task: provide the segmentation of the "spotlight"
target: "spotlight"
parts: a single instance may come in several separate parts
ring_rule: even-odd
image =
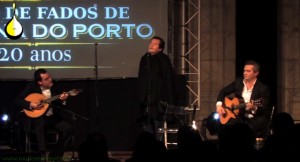
[[[0,149],[4,148],[6,149],[10,149],[10,145],[9,147],[11,140],[11,130],[9,122],[9,115],[4,113],[0,115],[1,119],[0,120]]]
[[[1,117],[1,119],[5,124],[8,120],[9,122],[9,116],[6,114],[2,114]]]
[[[219,114],[215,112],[214,114],[213,112],[213,117],[215,120],[219,120]]]
[[[217,135],[219,131],[219,125],[220,123],[219,118],[219,114],[215,112],[211,113],[206,119],[206,127],[211,135]]]

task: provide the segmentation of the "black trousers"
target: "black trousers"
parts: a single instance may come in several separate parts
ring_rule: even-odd
[[[63,154],[66,150],[67,146],[71,143],[72,134],[73,132],[72,125],[64,121],[60,118],[56,116],[52,115],[53,116],[44,116],[46,115],[36,118],[30,119],[30,123],[31,131],[36,134],[38,144],[39,148],[39,151],[43,152],[46,151],[46,130],[50,128],[53,129],[57,130],[59,134],[59,139],[52,152],[54,154],[57,156],[63,156]]]

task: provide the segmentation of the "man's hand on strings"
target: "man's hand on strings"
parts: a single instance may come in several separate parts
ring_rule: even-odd
[[[60,97],[60,100],[66,100],[68,97],[68,93],[67,92],[63,92]]]
[[[31,102],[30,104],[30,108],[33,109],[37,109],[38,110],[43,108],[44,104],[43,103],[39,103]]]
[[[253,103],[253,101],[246,103],[246,110],[249,111],[256,111],[257,110],[257,106]]]
[[[223,105],[216,105],[216,112],[220,115],[222,115],[226,113],[223,107],[221,106]]]

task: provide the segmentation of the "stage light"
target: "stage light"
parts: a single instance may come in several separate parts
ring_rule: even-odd
[[[11,147],[9,146],[11,142],[11,131],[9,121],[9,115],[5,113],[2,113],[0,116],[1,117],[0,122],[0,148],[10,149]]]
[[[213,117],[215,120],[219,120],[219,114],[215,112],[214,114],[213,112]]]
[[[220,123],[219,118],[219,114],[215,112],[212,112],[206,119],[206,127],[211,135],[217,135],[219,131],[219,125]]]
[[[1,119],[4,123],[5,122],[9,121],[9,115],[7,114],[3,114],[1,115]]]

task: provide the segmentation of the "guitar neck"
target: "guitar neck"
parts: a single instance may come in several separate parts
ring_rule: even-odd
[[[61,94],[60,95],[56,95],[45,100],[43,101],[47,103],[51,103],[51,102],[60,98]]]
[[[233,106],[233,110],[236,110],[246,108],[246,103],[241,103],[241,104]]]
[[[45,101],[43,102],[50,103],[55,100],[59,99],[62,94],[58,94],[60,95],[56,95],[47,99],[43,100]],[[75,96],[83,90],[76,90],[76,92],[73,88],[73,90],[67,92],[68,95]]]
[[[233,110],[241,109],[246,108],[246,103],[241,103],[241,104],[233,106]],[[251,101],[253,105],[259,106],[260,104],[261,106],[261,99],[257,99],[259,100],[253,100]]]

